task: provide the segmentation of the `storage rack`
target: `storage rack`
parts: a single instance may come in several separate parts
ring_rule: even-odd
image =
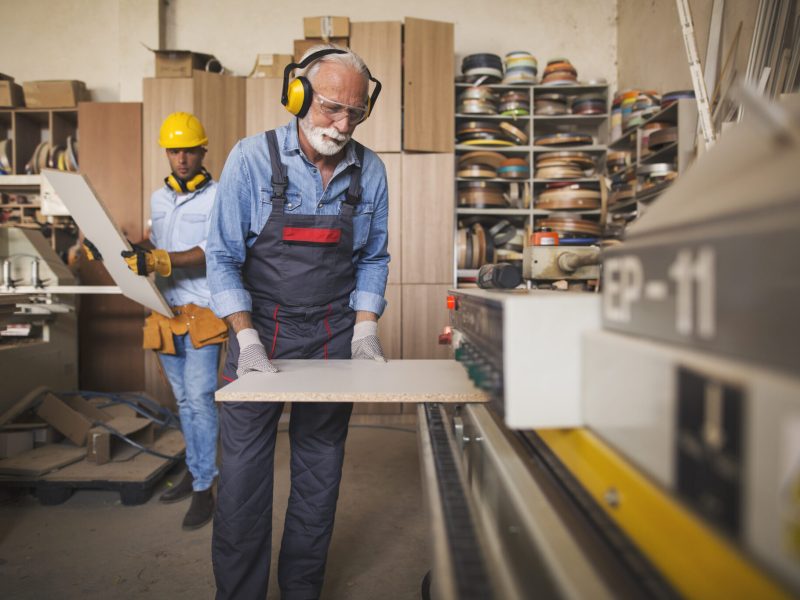
[[[485,84],[480,87],[486,87],[501,93],[508,91],[520,91],[529,93],[529,115],[514,116],[468,114],[455,114],[456,130],[460,122],[469,120],[506,121],[516,125],[522,125],[528,135],[529,145],[500,147],[473,145],[455,145],[455,169],[458,170],[458,157],[468,152],[481,151],[490,151],[525,159],[529,167],[529,177],[525,179],[513,179],[495,178],[491,179],[455,178],[454,193],[455,214],[453,235],[454,253],[454,285],[458,286],[459,278],[476,278],[478,269],[458,269],[457,233],[459,219],[466,216],[511,217],[531,232],[535,230],[537,219],[550,215],[553,211],[535,208],[537,197],[549,182],[599,182],[599,173],[604,173],[610,120],[610,105],[607,84],[579,84],[566,86]],[[483,181],[509,184],[520,183],[526,188],[523,208],[471,208],[458,206],[458,183],[465,181]],[[535,179],[535,161],[538,154],[556,151],[576,151],[589,153],[596,157],[596,175],[589,177],[559,180]],[[603,94],[606,101],[606,112],[598,115],[535,115],[534,108],[537,94],[548,94],[560,93],[570,96],[592,93]],[[533,145],[534,138],[544,134],[571,131],[591,133],[595,141],[593,145],[575,146],[541,146]],[[588,210],[570,210],[569,214],[599,218],[600,209]],[[456,103],[460,92],[476,84],[455,83]]]
[[[618,138],[609,143],[608,148],[613,151],[626,151],[631,153],[631,161],[629,167],[612,175],[612,182],[623,181],[643,165],[667,162],[675,163],[679,177],[688,168],[695,156],[695,143],[697,132],[697,108],[695,99],[686,98],[678,100],[648,118],[641,124],[627,130]],[[640,216],[647,205],[653,201],[671,185],[672,180],[651,188],[639,190],[640,181],[637,176],[633,198],[609,205],[609,213],[614,214],[635,211],[634,217]],[[648,123],[663,122],[674,124],[678,130],[677,141],[670,144],[654,152],[647,152],[643,147],[643,129]]]

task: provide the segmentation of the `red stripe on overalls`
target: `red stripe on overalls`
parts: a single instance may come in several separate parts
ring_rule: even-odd
[[[327,360],[328,358],[328,342],[332,339],[332,334],[330,326],[328,321],[328,317],[332,312],[332,307],[330,304],[328,310],[323,320],[328,336],[328,340],[324,344],[324,359]]]
[[[235,380],[224,375],[222,375],[222,379],[229,382],[234,382]]]
[[[341,237],[341,229],[308,228],[290,227],[283,227],[283,241],[314,243],[334,244],[339,242]]]
[[[273,315],[273,319],[275,322],[275,328],[271,350],[269,357],[270,361],[274,357],[276,346],[280,323],[277,321],[278,311],[281,305],[276,305]]]

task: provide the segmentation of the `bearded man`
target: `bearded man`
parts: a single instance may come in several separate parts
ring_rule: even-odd
[[[384,294],[388,273],[387,231],[388,203],[385,167],[376,154],[350,139],[357,125],[370,115],[381,86],[353,52],[327,45],[311,48],[298,66],[306,71],[289,84],[287,67],[282,102],[298,118],[281,128],[241,140],[230,153],[219,182],[206,251],[211,307],[232,329],[223,377],[229,382],[251,371],[277,373],[272,358],[385,360],[377,334],[377,320],[385,308]],[[221,454],[222,458],[212,546],[217,598],[264,599],[267,594],[271,549],[274,448],[283,403],[243,402],[220,405]],[[333,526],[352,403],[302,403],[292,406],[289,428],[291,447],[291,489],[279,557],[278,576],[282,599],[319,598]],[[370,79],[377,84],[370,98],[368,92]]]

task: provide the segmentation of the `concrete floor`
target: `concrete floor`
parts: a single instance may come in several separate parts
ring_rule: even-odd
[[[215,589],[210,559],[211,524],[195,532],[185,532],[179,527],[189,501],[166,506],[156,500],[168,480],[177,482],[183,474],[178,468],[164,479],[149,502],[139,506],[121,506],[117,492],[80,490],[62,505],[45,507],[29,494],[10,498],[0,505],[0,583],[2,598],[22,600],[48,598],[75,599],[188,598],[195,600],[213,598]],[[348,437],[344,473],[333,540],[330,548],[323,598],[331,600],[419,599],[420,583],[429,566],[428,530],[422,505],[415,426],[406,424],[392,427],[353,425]],[[274,545],[269,598],[279,598],[276,562],[288,492],[288,438],[285,433],[279,436],[276,458]]]

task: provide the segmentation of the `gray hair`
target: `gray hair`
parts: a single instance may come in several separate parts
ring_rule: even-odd
[[[303,71],[296,74],[305,76],[312,84],[314,78],[320,67],[324,63],[338,63],[355,71],[362,75],[368,83],[369,72],[367,67],[362,58],[348,48],[343,48],[333,44],[318,44],[308,49],[304,54],[300,62],[314,53],[322,50],[331,49],[344,50],[344,54],[337,53],[326,55],[315,61]]]

